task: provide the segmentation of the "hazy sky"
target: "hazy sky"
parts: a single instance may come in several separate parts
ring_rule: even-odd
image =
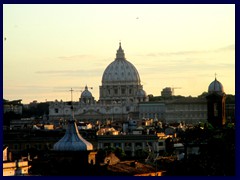
[[[235,5],[180,5],[165,5],[161,4],[147,5],[128,4],[124,5],[86,5],[82,4],[74,5],[20,5],[10,5],[3,5],[3,84],[3,98],[8,100],[21,99],[24,104],[35,100],[39,102],[56,100],[71,100],[69,91],[71,87],[76,90],[73,95],[74,102],[79,99],[81,87],[87,85],[94,88],[91,91],[95,99],[99,99],[99,88],[105,68],[115,59],[120,39],[127,59],[138,69],[144,90],[148,93],[158,97],[164,87],[182,87],[174,90],[176,95],[197,96],[208,89],[209,85],[214,79],[217,72],[217,78],[223,85],[226,94],[235,94]]]

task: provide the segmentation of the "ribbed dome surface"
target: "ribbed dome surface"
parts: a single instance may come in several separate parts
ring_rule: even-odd
[[[78,131],[77,126],[74,120],[73,119],[68,122],[68,126],[66,130],[66,132],[63,138],[58,141],[58,142],[54,144],[53,149],[56,151],[84,151],[93,150],[93,148],[92,144],[87,141],[80,135]]]
[[[137,97],[146,97],[147,96],[145,91],[141,89],[140,88],[137,92]]]
[[[116,58],[112,63],[108,65],[103,74],[102,79],[102,83],[105,84],[112,84],[125,83],[140,84],[140,77],[138,72],[134,65],[125,59],[125,57],[123,49],[121,47],[121,43],[117,51]]]
[[[85,89],[81,94],[81,98],[91,98],[92,97],[92,93],[89,91],[87,86],[86,85]]]
[[[219,93],[224,93],[223,85],[218,81],[217,81],[216,77],[215,80],[209,85],[208,90],[209,93],[214,93],[212,92]]]

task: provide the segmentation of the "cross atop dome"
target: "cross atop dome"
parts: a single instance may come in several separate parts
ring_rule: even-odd
[[[121,39],[119,42],[119,49],[122,49],[121,44]]]

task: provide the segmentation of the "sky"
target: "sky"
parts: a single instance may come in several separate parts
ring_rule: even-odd
[[[134,65],[138,70],[143,88],[147,93],[159,97],[163,88],[168,87],[177,88],[173,91],[175,95],[191,96],[195,97],[208,90],[208,86],[215,78],[222,83],[226,94],[235,94],[235,4],[203,4],[199,5],[181,4],[176,5],[172,4],[82,4],[58,4],[37,5],[31,4],[3,4],[3,98],[9,100],[22,99],[22,103],[26,104],[36,100],[40,102],[59,100],[67,101],[71,100],[70,89],[73,89],[73,100],[78,101],[82,91],[86,85],[92,87],[91,92],[97,101],[99,97],[99,88],[104,70],[115,58],[120,41],[125,54],[126,59]]]

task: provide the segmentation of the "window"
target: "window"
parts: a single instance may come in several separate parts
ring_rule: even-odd
[[[55,113],[58,113],[59,112],[58,108],[55,108]]]
[[[125,147],[130,147],[130,143],[126,142],[128,143],[125,143]]]
[[[106,148],[110,147],[110,143],[104,143],[104,148]]]
[[[158,146],[163,146],[163,142],[158,142]]]
[[[38,144],[38,149],[41,150],[42,148],[42,144]]]
[[[19,148],[18,144],[14,144],[14,150],[18,150],[18,146]]]
[[[136,145],[134,146],[138,147],[138,146],[142,147],[142,143],[138,143],[140,142],[134,144]]]
[[[114,93],[117,94],[118,94],[118,89],[114,89]]]
[[[25,147],[27,149],[31,148],[30,147],[30,144],[26,144]]]
[[[129,94],[132,94],[132,89],[129,89]]]
[[[147,145],[152,146],[152,142],[147,142]]]
[[[217,103],[214,103],[214,116],[217,117],[218,115]]]
[[[120,143],[114,143],[115,147],[120,147]]]

